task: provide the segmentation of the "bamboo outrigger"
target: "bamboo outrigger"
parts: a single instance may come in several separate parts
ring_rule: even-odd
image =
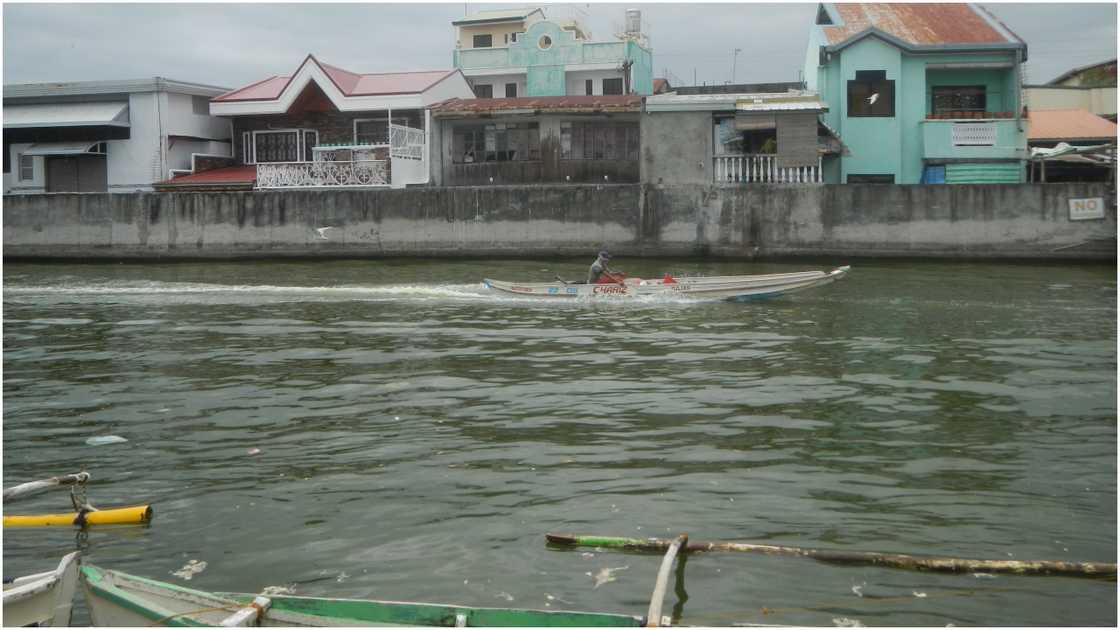
[[[951,573],[974,572],[1097,578],[1116,581],[1117,565],[1113,563],[1036,560],[984,560],[870,552],[824,550],[796,547],[724,542],[693,542],[685,545],[682,550],[689,553],[704,552],[746,552],[805,557],[828,563],[852,565],[874,565],[900,569]],[[562,546],[587,546],[638,552],[665,553],[676,541],[654,538],[642,539],[549,533],[545,536],[549,543]]]

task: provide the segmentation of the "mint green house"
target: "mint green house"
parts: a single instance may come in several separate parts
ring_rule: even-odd
[[[498,98],[626,94],[649,95],[653,92],[652,53],[640,28],[640,13],[634,9],[626,12],[626,32],[618,35],[614,41],[591,41],[588,31],[576,20],[548,20],[541,9],[504,9],[477,13],[452,22],[457,29],[453,66],[463,71],[479,98]]]
[[[807,88],[817,92],[829,108],[820,120],[839,136],[847,149],[843,155],[826,159],[822,167],[827,183],[1017,183],[1025,181],[1027,150],[1027,124],[1020,99],[1021,67],[1027,56],[1027,45],[983,8],[972,4],[839,4],[821,3],[809,37],[804,76]]]

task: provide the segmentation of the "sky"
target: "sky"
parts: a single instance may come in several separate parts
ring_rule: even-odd
[[[487,3],[371,3],[331,4],[279,3],[133,3],[21,4],[3,3],[3,84],[161,77],[233,88],[294,71],[308,52],[327,63],[358,73],[450,69],[455,29],[450,23],[468,11],[527,5]],[[674,85],[738,83],[799,80],[817,3],[632,3],[541,4],[550,18],[582,18],[595,40],[610,40],[621,28],[626,8],[641,9],[643,28],[652,43],[655,77],[668,76]],[[1070,69],[1117,57],[1117,5],[1113,3],[982,3],[1029,44],[1025,83],[1043,83]]]

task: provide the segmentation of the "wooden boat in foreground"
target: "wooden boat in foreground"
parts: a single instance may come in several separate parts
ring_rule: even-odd
[[[93,623],[97,626],[302,626],[313,627],[336,626],[390,626],[394,625],[452,627],[639,627],[644,624],[642,618],[613,614],[496,608],[484,608],[431,604],[367,600],[206,592],[88,565],[81,568],[83,589]]]
[[[69,626],[71,617],[71,605],[78,581],[79,552],[73,552],[63,557],[54,570],[13,579],[3,583],[3,626]]]
[[[637,297],[682,296],[692,298],[741,301],[774,297],[825,285],[846,276],[851,266],[843,266],[829,271],[812,271],[776,274],[674,278],[670,276],[657,279],[626,278],[621,282],[587,284],[558,281],[541,283],[516,283],[486,278],[483,282],[486,287],[504,293],[523,296],[561,298],[602,297]]]

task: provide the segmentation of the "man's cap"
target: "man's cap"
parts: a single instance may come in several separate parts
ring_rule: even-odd
[[[606,250],[603,250],[598,253],[598,257],[605,260],[609,260],[611,257],[610,253]]]

